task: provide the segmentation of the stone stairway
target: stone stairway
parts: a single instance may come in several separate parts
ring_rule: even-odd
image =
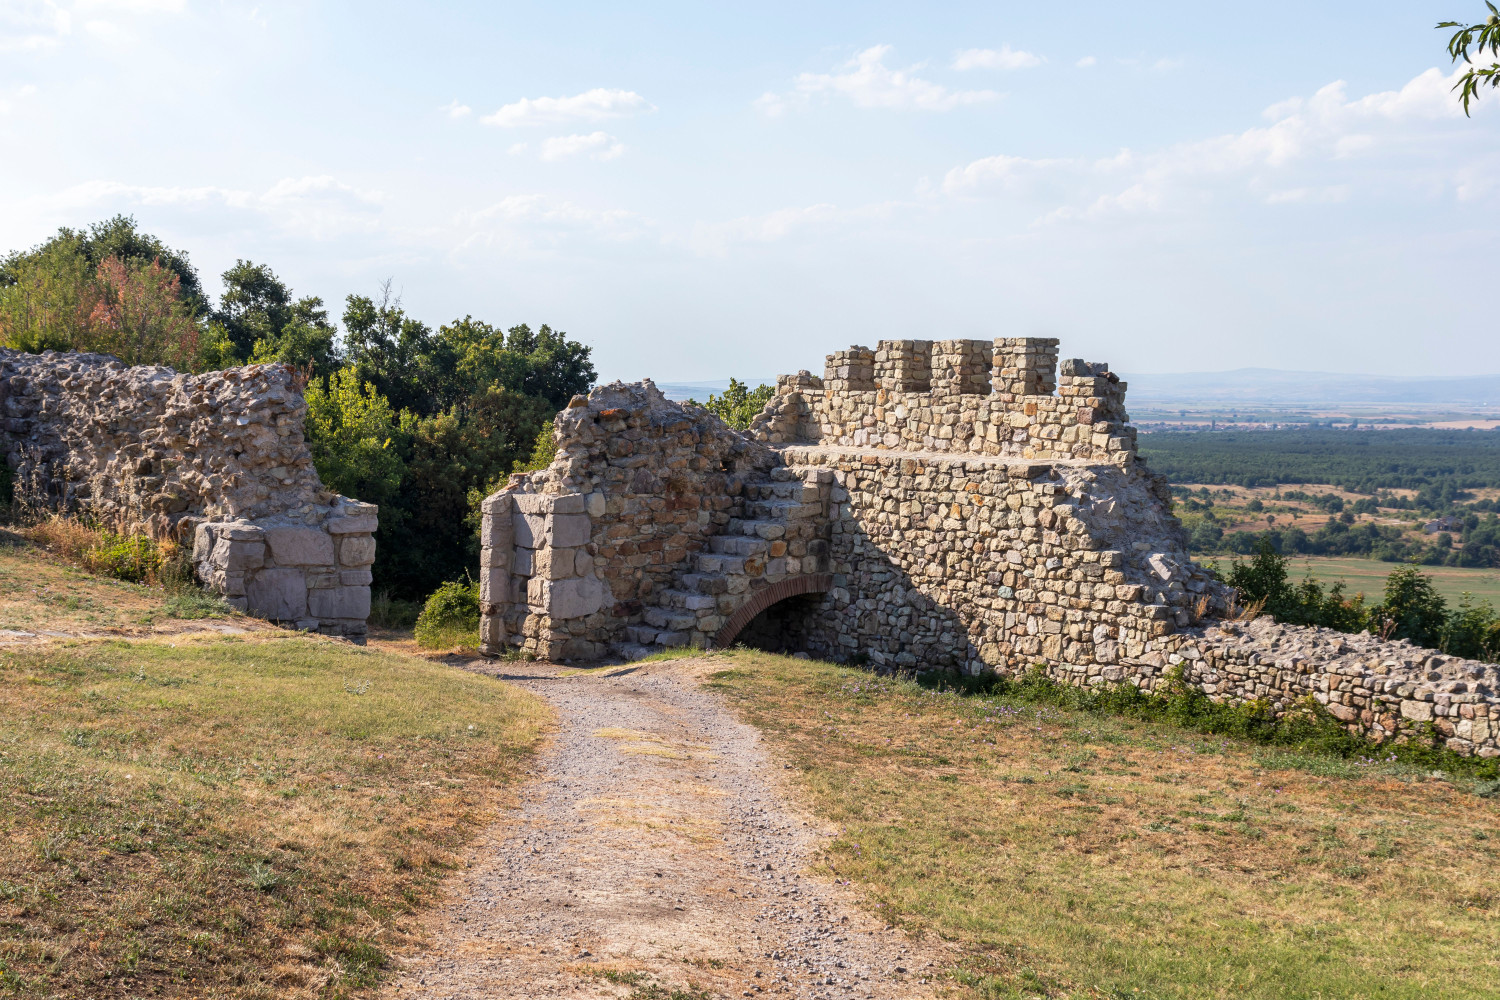
[[[631,660],[670,647],[708,647],[730,616],[758,591],[803,574],[828,572],[828,502],[833,475],[825,469],[800,469],[782,466],[772,469],[765,479],[745,483],[737,509],[721,533],[705,538],[706,549],[691,555],[685,568],[677,573],[672,587],[656,593],[656,605],[645,608],[642,623],[626,628],[628,642],[615,644],[615,652]]]

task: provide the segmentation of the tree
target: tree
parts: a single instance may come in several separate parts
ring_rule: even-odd
[[[399,419],[387,400],[368,385],[362,385],[354,371],[345,368],[330,375],[326,388],[317,381],[309,383],[305,396],[308,406],[305,429],[314,463],[325,486],[345,495],[381,505],[381,534],[399,518],[399,512],[387,507],[399,490],[405,469],[398,441],[402,433]]]
[[[1382,631],[1394,638],[1408,639],[1417,645],[1435,648],[1441,640],[1447,619],[1446,603],[1434,588],[1430,577],[1423,574],[1413,565],[1392,572],[1387,581],[1383,603],[1372,612],[1374,620],[1383,625]]]
[[[337,367],[340,360],[337,343],[337,328],[329,321],[322,298],[310,296],[293,301],[291,289],[267,266],[241,259],[222,275],[225,290],[212,320],[232,344],[236,355],[253,363],[284,363],[299,367],[310,367],[314,376],[325,376]]]
[[[1500,87],[1500,8],[1486,0],[1490,14],[1483,23],[1466,26],[1456,21],[1439,22],[1437,29],[1458,28],[1448,42],[1448,52],[1456,64],[1461,58],[1469,67],[1452,88],[1458,91],[1466,116],[1470,114],[1470,102],[1478,99],[1480,88],[1486,85],[1492,88]],[[1471,47],[1482,62],[1487,49],[1490,54],[1491,63],[1488,67],[1476,66],[1470,55]]]
[[[78,348],[116,355],[128,365],[162,364],[191,371],[199,359],[202,331],[180,294],[180,277],[157,261],[146,264],[110,256],[101,261],[83,306],[88,310]]]
[[[754,416],[762,411],[765,405],[775,394],[775,387],[763,384],[754,390],[749,390],[747,385],[731,377],[729,387],[722,396],[709,395],[705,408],[714,413],[732,427],[741,430],[747,429]]]
[[[172,249],[156,236],[139,231],[134,217],[118,215],[80,231],[61,227],[53,238],[27,251],[14,252],[0,263],[0,286],[15,284],[17,269],[29,260],[54,255],[81,258],[92,272],[107,258],[115,257],[129,265],[146,264],[156,261],[178,277],[178,294],[196,319],[204,310],[205,300],[197,273],[186,254]]]

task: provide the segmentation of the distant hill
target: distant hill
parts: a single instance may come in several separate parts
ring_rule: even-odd
[[[1263,368],[1245,368],[1232,371],[1164,374],[1120,374],[1129,384],[1128,397],[1131,404],[1167,407],[1196,404],[1218,407],[1289,405],[1399,404],[1403,405],[1500,406],[1500,374],[1451,376],[1388,376],[1289,371]],[[658,382],[658,386],[670,400],[705,399],[710,393],[719,394],[728,389],[728,379],[697,382]],[[775,385],[774,377],[743,379],[752,388],[762,383]]]
[[[1449,406],[1500,405],[1500,375],[1426,376],[1384,376],[1289,371],[1259,368],[1246,368],[1223,372],[1120,375],[1129,383],[1128,398],[1135,405],[1171,406],[1189,404],[1211,404],[1217,406],[1249,406],[1273,404],[1332,405],[1363,404],[1444,405]]]

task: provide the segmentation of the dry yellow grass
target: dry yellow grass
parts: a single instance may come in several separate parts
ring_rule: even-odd
[[[491,819],[548,717],[538,699],[494,680],[335,641],[272,631],[253,637],[180,638],[172,642],[83,641],[11,653],[0,663],[0,984],[23,996],[97,998],[145,996],[295,997],[359,994],[374,986],[386,953],[414,933],[413,913],[433,898],[466,841]]]
[[[728,658],[714,680],[791,760],[812,806],[844,831],[827,849],[827,872],[856,884],[887,919],[958,943],[966,957],[951,973],[960,995],[974,997],[1327,998],[1466,998],[1500,996],[1500,961],[1492,945],[1500,906],[1500,802],[1384,762],[1307,757],[1153,724],[1040,707],[998,698],[941,693],[824,664],[743,652]]]

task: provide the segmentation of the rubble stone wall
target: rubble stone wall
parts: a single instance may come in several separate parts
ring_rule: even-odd
[[[0,350],[0,408],[15,505],[25,511],[81,516],[117,532],[142,532],[190,546],[199,579],[241,609],[265,618],[331,634],[362,635],[366,629],[377,507],[333,494],[318,479],[302,430],[307,407],[286,366],[262,364],[193,376],[153,366],[129,367],[109,355],[47,353],[35,355]]]
[[[1355,731],[1376,738],[1437,736],[1458,752],[1500,756],[1500,677],[1495,666],[1447,657],[1403,643],[1257,621],[1223,621],[1234,596],[1191,559],[1165,483],[1139,460],[1124,406],[1124,385],[1101,363],[1057,362],[1057,342],[1006,337],[992,341],[890,341],[831,354],[822,379],[805,372],[779,378],[776,394],[741,436],[701,409],[668,403],[649,384],[607,387],[575,400],[557,419],[558,460],[485,501],[484,651],[520,650],[540,657],[626,655],[681,642],[723,645],[742,637],[769,644],[792,642],[819,656],[892,668],[1017,672],[1039,666],[1060,682],[1082,685],[1129,683],[1151,691],[1175,676],[1221,701],[1263,702],[1276,712],[1293,712],[1312,698]]]

